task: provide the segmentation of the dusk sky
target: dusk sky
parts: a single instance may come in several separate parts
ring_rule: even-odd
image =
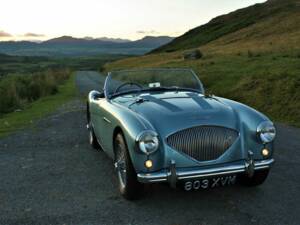
[[[0,3],[0,40],[43,40],[64,35],[70,35],[76,37],[104,37],[102,36],[117,38],[138,39],[148,35],[157,36],[161,35],[178,36],[182,34],[190,29],[205,23],[216,16],[257,3],[265,2],[265,0],[83,0],[28,0],[24,1],[20,0],[7,0]]]

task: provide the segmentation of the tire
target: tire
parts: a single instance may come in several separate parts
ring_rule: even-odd
[[[114,140],[115,158],[115,165],[117,173],[119,188],[119,190],[121,194],[125,199],[130,200],[134,200],[139,198],[141,194],[143,189],[143,185],[137,181],[137,175],[132,164],[124,137],[120,132],[119,134],[117,134]]]
[[[91,123],[90,122],[88,126],[89,138],[89,142],[92,147],[93,148],[97,150],[101,151],[102,149],[97,139],[92,126],[91,127]]]
[[[269,170],[257,170],[259,171],[255,171],[254,175],[251,178],[246,175],[242,175],[239,177],[238,178],[238,182],[243,185],[251,187],[260,185],[264,183],[268,176],[269,172]]]

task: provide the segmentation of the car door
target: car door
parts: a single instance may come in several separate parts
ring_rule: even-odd
[[[106,100],[104,99],[94,99],[93,102],[91,112],[91,121],[93,126],[94,132],[100,145],[102,146],[103,140],[103,132],[104,134],[103,125],[103,115],[102,102]]]
[[[113,128],[114,130],[113,121],[113,115],[111,114],[109,108],[110,110],[111,103],[110,103],[106,101],[102,101],[98,104],[100,104],[101,112],[101,118],[99,118],[99,120],[100,128],[98,132],[100,133],[101,137],[101,144],[103,148],[103,149],[108,155],[113,156],[113,145],[112,147],[113,139],[112,141],[113,133]]]

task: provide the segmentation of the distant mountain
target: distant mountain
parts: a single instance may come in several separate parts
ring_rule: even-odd
[[[160,46],[168,43],[172,41],[174,38],[167,36],[160,36],[156,37],[152,36],[147,36],[143,38],[134,42],[133,43],[137,45],[153,47],[156,46]]]
[[[43,44],[56,43],[68,44],[69,43],[78,43],[82,42],[89,41],[89,40],[82,38],[84,39],[79,38],[75,38],[71,36],[63,36],[59,37],[51,39],[48,40],[43,42]]]
[[[0,42],[0,53],[11,54],[9,55],[46,56],[77,56],[107,54],[125,54],[140,55],[150,51],[151,50],[167,43],[171,41],[173,38],[165,36],[158,37],[154,37],[148,36],[136,41],[132,41],[124,39],[116,39],[103,37],[101,38],[93,38],[89,37],[81,38],[77,38],[70,36],[62,36],[38,43],[37,42],[21,41],[16,42],[12,41],[6,42]]]
[[[132,42],[128,39],[113,38],[101,37],[99,38],[95,38],[98,40],[109,42],[122,43]]]
[[[131,40],[127,39],[115,38],[111,38],[105,37],[95,38],[87,36],[88,37],[84,37],[83,39],[88,40],[98,40],[108,42],[122,43],[131,42]]]
[[[220,47],[238,42],[245,45],[255,42],[257,46],[261,46],[263,40],[267,43],[274,43],[290,39],[293,37],[299,44],[299,35],[300,25],[299,21],[300,15],[300,0],[268,0],[267,2],[253,5],[242,9],[240,9],[225,15],[219,16],[213,19],[208,23],[195,28],[189,31],[165,45],[163,45],[151,52],[155,53],[164,52],[169,52],[194,48],[205,45],[212,42],[220,44]],[[287,40],[285,44],[290,44]],[[286,36],[287,35],[290,37],[283,37]]]
[[[103,37],[97,38],[89,37],[79,38],[75,38],[71,36],[61,36],[63,37],[59,37],[48,40],[43,43],[79,43],[88,41],[89,42],[94,42],[94,43],[99,41],[104,42],[121,43],[125,43],[132,42],[128,39],[112,38]]]
[[[117,46],[129,46],[150,47],[159,46],[167,43],[173,40],[173,38],[168,36],[157,36],[159,37],[151,36],[146,36],[143,38],[139,40],[134,41],[123,39],[116,39],[103,37],[101,38],[93,38],[89,37],[81,38],[75,38],[71,36],[63,36],[61,37],[55,38],[42,42],[45,44],[50,44],[48,43],[55,44],[97,44],[101,45],[106,44],[121,44]]]

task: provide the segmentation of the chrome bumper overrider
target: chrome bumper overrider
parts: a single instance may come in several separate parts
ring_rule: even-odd
[[[212,168],[200,169],[202,168],[194,169],[191,168],[189,169],[176,168],[175,161],[171,161],[170,168],[165,170],[156,172],[148,173],[138,173],[137,176],[139,182],[144,183],[168,182],[173,186],[175,186],[176,182],[180,180],[192,179],[199,178],[204,178],[216,176],[220,176],[228,174],[247,173],[251,176],[254,173],[250,170],[256,171],[254,170],[269,169],[274,162],[274,159],[267,159],[269,160],[253,161],[251,162],[247,161],[239,163],[228,165],[224,165]]]

